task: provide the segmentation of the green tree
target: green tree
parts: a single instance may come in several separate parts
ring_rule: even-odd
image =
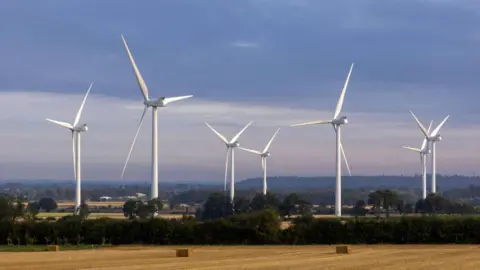
[[[382,204],[382,196],[380,191],[378,190],[373,192],[368,195],[368,204],[372,205],[373,207],[374,212],[378,214],[379,212],[379,210]]]
[[[40,199],[39,204],[41,209],[45,210],[46,212],[50,212],[53,210],[57,209],[57,204],[55,200],[51,198],[47,197]]]
[[[29,202],[25,210],[24,217],[28,220],[34,220],[38,214],[40,209],[40,207],[39,203],[35,201],[35,202]]]
[[[365,216],[368,211],[365,207],[366,207],[366,205],[364,200],[358,200],[355,205],[353,209],[352,210],[352,214],[355,216]]]
[[[234,199],[234,210],[235,214],[246,213],[250,212],[250,201],[244,197],[243,196],[239,196]]]
[[[161,210],[162,210],[164,206],[162,202],[159,198],[156,198],[149,200],[147,203],[152,214],[157,213]]]
[[[386,190],[381,191],[382,197],[382,205],[386,212],[386,216],[389,217],[390,211],[391,208],[397,205],[399,200],[398,195],[396,192],[386,189]]]
[[[438,194],[429,194],[426,198],[423,203],[423,211],[426,213],[432,214],[443,213],[447,213],[451,207],[451,203],[449,200],[442,196]]]
[[[373,205],[374,209],[377,214],[380,207],[384,209],[387,217],[389,217],[390,209],[393,207],[397,206],[399,198],[397,193],[388,189],[384,189],[386,190],[378,190],[369,194],[368,197],[368,203],[372,205]]]
[[[80,206],[79,208],[78,215],[81,220],[86,220],[90,214],[90,211],[88,206],[84,201]]]
[[[129,200],[125,202],[122,209],[125,217],[128,217],[128,219],[135,219],[136,216],[137,202],[136,200]]]
[[[297,194],[293,193],[285,197],[281,204],[279,206],[279,211],[280,215],[284,217],[285,216],[289,217],[293,215],[297,212],[296,205],[299,201],[300,200]]]
[[[267,192],[267,194],[265,195],[258,193],[252,200],[250,206],[253,212],[254,211],[259,211],[268,208],[276,210],[278,210],[280,203],[278,199],[274,194]]]
[[[229,198],[222,193],[212,193],[207,199],[203,206],[203,208],[201,211],[201,219],[204,220],[215,219],[229,216],[233,214],[233,206],[231,203]]]
[[[25,207],[22,201],[9,196],[0,196],[0,220],[8,220],[13,222],[16,218],[21,217],[23,216]]]

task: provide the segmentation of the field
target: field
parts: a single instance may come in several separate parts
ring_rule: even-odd
[[[126,219],[123,213],[91,213],[88,218],[91,219],[95,219],[99,218],[104,217],[119,219]],[[72,215],[72,213],[68,213],[52,212],[48,213],[46,212],[42,212],[37,215],[37,217],[42,218],[51,217],[60,218],[68,215]],[[159,217],[167,219],[180,219],[184,216],[180,214],[160,214]],[[194,215],[189,215],[192,216]]]
[[[378,245],[374,246],[352,246],[353,254],[334,254],[335,246],[220,246],[194,247],[193,257],[187,258],[175,258],[175,247],[120,247],[91,250],[66,251],[58,252],[4,253],[0,252],[0,269],[157,269],[359,269],[378,269],[480,269],[480,247],[476,245]]]

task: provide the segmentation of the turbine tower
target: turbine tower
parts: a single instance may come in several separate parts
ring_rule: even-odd
[[[343,125],[348,124],[347,116],[340,116],[346,91],[354,64],[352,63],[344,85],[337,103],[335,112],[332,120],[322,120],[293,125],[290,125],[293,127],[298,126],[302,126],[324,124],[331,124],[336,132],[336,181],[335,204],[335,215],[340,218],[341,214],[341,209],[342,205],[341,196],[341,154],[342,154],[347,168],[351,177],[351,174],[341,141],[341,133],[340,126]]]
[[[144,99],[144,110],[139,122],[138,127],[131,146],[124,166],[122,172],[121,177],[123,178],[127,165],[141,127],[145,114],[150,106],[152,109],[152,182],[150,199],[158,198],[158,119],[157,121],[158,116],[157,109],[160,107],[164,107],[173,102],[192,97],[192,95],[173,97],[162,97],[155,99],[149,97],[149,91],[145,82],[138,68],[126,42],[122,34],[122,39],[127,53],[128,55],[140,89]]]
[[[441,141],[442,137],[439,133],[440,130],[447,120],[449,119],[450,115],[447,115],[441,123],[430,133],[429,132],[418,119],[412,111],[410,111],[415,120],[428,142],[431,142],[432,148],[432,178],[431,182],[432,188],[432,193],[436,194],[436,149],[435,145],[437,141]]]
[[[422,166],[422,199],[426,199],[427,195],[426,165],[426,156],[431,153],[430,149],[428,147],[428,142],[427,138],[424,138],[420,149],[407,146],[403,146],[403,148],[413,151],[418,152],[420,155],[420,159]],[[433,121],[431,121],[429,127],[428,126],[428,131],[430,131]]]
[[[267,191],[267,158],[270,157],[270,153],[268,150],[273,140],[279,131],[280,127],[274,134],[262,152],[255,150],[239,147],[238,148],[258,155],[262,158],[261,159],[263,174],[263,195],[266,195]]]
[[[230,193],[230,197],[232,204],[234,200],[235,185],[234,180],[234,150],[235,148],[240,146],[239,142],[238,140],[241,135],[253,122],[252,120],[250,123],[249,123],[229,141],[223,135],[218,132],[206,122],[205,123],[220,139],[225,144],[227,148],[226,153],[225,170],[224,189],[225,193],[226,191],[226,185],[227,181],[228,167],[229,155],[231,155],[231,170]]]
[[[79,210],[81,203],[81,161],[80,163],[81,156],[80,137],[80,133],[88,131],[87,124],[79,124],[80,119],[84,106],[85,102],[92,87],[93,82],[89,87],[74,120],[73,124],[68,123],[50,119],[47,118],[46,120],[54,123],[70,130],[72,138],[72,145],[73,163],[74,175],[76,183],[76,193],[75,200],[74,213],[77,214]]]

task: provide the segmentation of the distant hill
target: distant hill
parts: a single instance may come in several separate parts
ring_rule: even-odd
[[[342,188],[348,189],[367,188],[403,188],[414,189],[421,188],[421,176],[342,176]],[[288,189],[294,191],[331,188],[335,188],[335,177],[331,176],[325,177],[308,177],[286,176],[268,177],[268,186],[269,190],[283,190]],[[457,188],[465,188],[472,185],[476,186],[480,186],[480,177],[476,176],[460,176],[456,175],[450,176],[445,176],[437,175],[437,186],[439,191]],[[250,178],[237,183],[236,189],[262,189],[263,178]],[[427,187],[430,187],[431,176],[427,175]]]

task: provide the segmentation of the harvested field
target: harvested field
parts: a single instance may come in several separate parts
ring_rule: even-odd
[[[90,201],[85,202],[90,206],[93,207],[93,206],[98,207],[102,206],[107,207],[110,205],[110,206],[115,207],[123,207],[125,201],[102,201],[98,202]],[[73,201],[58,201],[57,203],[58,207],[73,207],[75,204],[75,202]]]
[[[0,269],[136,269],[360,269],[382,269],[480,269],[480,247],[476,245],[376,245],[374,246],[352,246],[352,254],[335,254],[335,246],[235,246],[229,247],[223,246],[193,247],[194,252],[192,257],[186,258],[175,258],[175,247],[120,247],[89,250],[53,252],[17,253],[0,253]]]
[[[100,218],[105,217],[116,219],[126,219],[123,213],[91,213],[88,218],[89,219],[96,219]],[[58,212],[42,212],[37,215],[37,217],[42,218],[51,217],[60,218],[68,215],[72,215],[72,213]],[[181,214],[160,214],[159,217],[167,219],[180,219],[184,216]],[[189,214],[186,216],[194,216],[193,214]]]

